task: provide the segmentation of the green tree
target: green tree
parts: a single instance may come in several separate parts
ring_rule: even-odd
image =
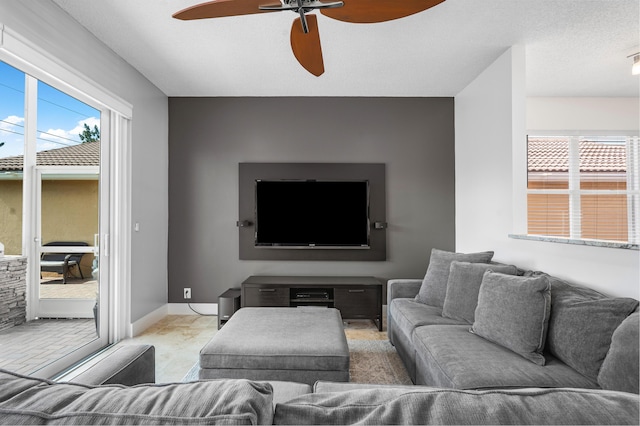
[[[92,130],[85,122],[84,125],[84,131],[78,135],[80,138],[82,143],[93,142],[99,141],[100,139],[100,131],[96,124]]]

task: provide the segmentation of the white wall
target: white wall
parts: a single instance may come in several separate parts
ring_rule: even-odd
[[[462,252],[493,249],[496,260],[513,263],[523,268],[540,270],[575,283],[585,285],[611,295],[639,298],[640,268],[640,255],[638,251],[593,247],[510,239],[507,234],[524,232],[526,221],[526,138],[525,60],[523,47],[517,46],[508,50],[455,97],[456,138],[456,250]],[[567,121],[567,126],[575,124]],[[560,113],[550,111],[551,115]],[[556,126],[564,127],[562,122]]]
[[[48,0],[29,1],[15,0],[1,0],[0,5],[0,23],[40,48],[43,53],[59,61],[133,105],[132,136],[132,222],[140,222],[140,231],[132,236],[132,258],[131,318],[133,322],[167,303],[168,178],[168,101],[166,96],[139,73],[52,2]]]
[[[601,98],[585,97],[581,98],[551,97],[535,97],[527,99],[527,115],[526,119],[528,135],[540,131],[594,131],[600,134],[611,130],[617,134],[621,132],[630,132],[637,134],[640,124],[640,98]]]

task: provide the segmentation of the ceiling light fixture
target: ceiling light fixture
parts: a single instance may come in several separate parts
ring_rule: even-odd
[[[640,52],[638,52],[628,56],[628,58],[633,57],[632,75],[640,75]]]

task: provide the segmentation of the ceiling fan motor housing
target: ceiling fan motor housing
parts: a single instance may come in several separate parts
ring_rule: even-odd
[[[344,6],[344,2],[340,1],[324,3],[316,0],[281,0],[281,4],[267,4],[258,6],[260,10],[279,11],[289,10],[299,14],[302,10],[304,14],[317,9],[324,9],[335,8]]]

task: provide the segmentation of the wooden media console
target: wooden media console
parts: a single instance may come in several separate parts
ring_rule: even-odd
[[[241,307],[276,307],[319,306],[332,307],[339,310],[343,319],[370,319],[374,321],[380,331],[382,331],[382,282],[374,277],[360,276],[250,276],[241,284]]]

